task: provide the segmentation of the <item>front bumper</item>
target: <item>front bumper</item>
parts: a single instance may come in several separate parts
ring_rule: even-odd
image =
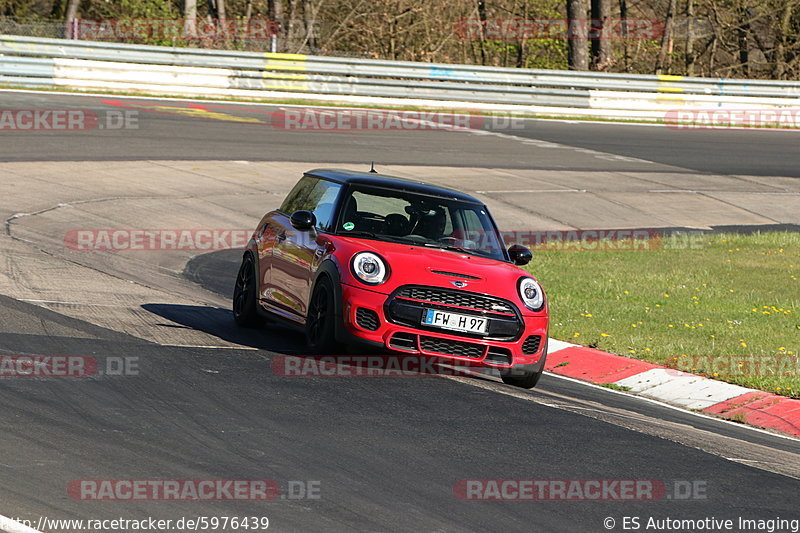
[[[407,305],[399,305],[393,295],[382,294],[369,289],[342,284],[342,326],[350,339],[374,346],[381,346],[397,352],[426,355],[502,368],[523,364],[529,365],[538,363],[546,351],[548,327],[548,317],[524,315],[515,308],[515,322],[512,329],[508,317],[497,316],[493,313],[487,313],[488,316],[494,316],[487,335],[482,336],[445,330],[421,325],[421,316],[414,318],[414,307]],[[409,302],[418,304],[417,309],[425,307],[443,309],[447,307],[434,303]],[[459,308],[452,308],[452,312],[464,312]],[[400,304],[410,304],[407,299]]]

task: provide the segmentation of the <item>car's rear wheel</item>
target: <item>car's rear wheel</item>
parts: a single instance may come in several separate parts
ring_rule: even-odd
[[[314,353],[332,353],[337,350],[337,344],[335,336],[335,304],[333,288],[327,277],[321,277],[315,286],[308,310],[306,325],[306,336],[310,350]]]
[[[516,365],[510,368],[501,370],[501,377],[504,383],[518,387],[527,389],[531,389],[535,387],[540,379],[544,370],[543,365],[534,364],[532,365]],[[537,366],[541,367],[537,372],[536,368]]]
[[[256,328],[263,325],[264,319],[259,315],[257,305],[257,287],[255,269],[255,264],[252,256],[248,252],[244,257],[238,273],[234,289],[232,309],[236,323],[241,326],[251,328]]]

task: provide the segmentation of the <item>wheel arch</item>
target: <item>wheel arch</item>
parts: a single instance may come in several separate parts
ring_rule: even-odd
[[[341,277],[339,264],[333,258],[329,257],[324,260],[319,266],[316,271],[310,287],[309,296],[309,302],[317,285],[323,278],[328,279],[333,287],[334,303],[334,315],[336,326],[335,330],[337,340],[343,339],[344,335],[343,308],[343,293],[341,285]]]

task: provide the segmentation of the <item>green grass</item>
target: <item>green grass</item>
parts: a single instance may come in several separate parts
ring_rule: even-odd
[[[631,389],[630,387],[626,386],[619,385],[615,383],[601,383],[600,386],[610,389],[620,391],[630,391]]]
[[[800,237],[800,233],[776,232],[750,235],[707,235],[693,240],[677,237],[665,237],[661,245],[650,250],[555,250],[553,246],[534,249],[534,260],[526,267],[539,279],[550,299],[551,335],[556,338],[786,396],[800,398]]]

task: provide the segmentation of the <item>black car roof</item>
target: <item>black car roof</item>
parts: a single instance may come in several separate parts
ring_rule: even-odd
[[[483,202],[467,194],[458,191],[421,182],[372,172],[362,172],[339,169],[322,168],[308,171],[304,174],[346,184],[361,184],[406,191],[461,200],[467,202],[483,205]]]

